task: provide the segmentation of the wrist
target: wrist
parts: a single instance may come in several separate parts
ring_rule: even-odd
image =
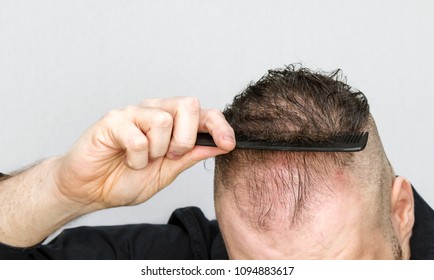
[[[67,188],[76,187],[77,188],[81,186],[65,186],[65,181],[69,181],[68,178],[62,178],[65,176],[65,172],[62,172],[63,164],[63,157],[55,157],[48,160],[47,164],[49,165],[50,174],[49,174],[52,183],[49,189],[50,195],[54,200],[53,204],[54,203],[58,205],[66,219],[70,220],[79,216],[102,209],[102,208],[99,204],[77,199],[68,195],[72,192],[65,192],[64,190]]]

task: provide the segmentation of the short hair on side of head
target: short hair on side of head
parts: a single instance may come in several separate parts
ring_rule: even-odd
[[[235,97],[232,104],[226,107],[223,113],[235,132],[259,140],[282,141],[315,141],[328,139],[338,134],[361,132],[368,126],[370,115],[368,102],[363,93],[350,87],[346,82],[340,69],[329,73],[318,71],[312,71],[299,65],[290,65],[281,69],[271,70],[258,81],[249,85],[246,89]],[[270,151],[246,149],[236,149],[230,153],[216,157],[215,174],[215,196],[216,204],[224,192],[229,191],[233,196],[240,214],[254,230],[263,231],[282,227],[283,222],[288,227],[295,227],[301,221],[309,220],[309,208],[315,200],[315,194],[333,192],[333,187],[327,183],[329,176],[337,170],[344,169],[351,165],[354,160],[354,153],[289,152],[285,151]]]

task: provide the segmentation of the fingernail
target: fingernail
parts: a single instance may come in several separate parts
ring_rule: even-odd
[[[235,142],[235,140],[234,136],[233,136],[229,134],[227,135],[225,135],[223,139],[226,141],[231,143],[232,144],[236,143]]]
[[[174,160],[175,160],[179,159],[182,155],[182,154],[174,152],[169,152],[167,155],[168,158]]]

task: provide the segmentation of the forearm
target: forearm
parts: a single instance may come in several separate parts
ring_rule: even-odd
[[[179,174],[199,161],[231,151],[235,146],[235,139],[233,130],[219,111],[213,110],[202,110],[197,99],[184,97],[169,99],[152,99],[144,101],[140,105],[110,112],[86,131],[64,157],[49,159],[26,171],[0,182],[0,242],[17,247],[28,247],[38,243],[67,222],[81,215],[104,208],[133,205],[145,202],[156,193],[171,183]],[[218,147],[196,147],[195,141],[198,131],[211,133]]]
[[[0,181],[0,242],[9,245],[19,247],[28,247],[36,244],[40,242],[57,229],[69,221],[92,210],[90,206],[80,205],[77,203],[69,200],[60,193],[57,188],[56,181],[57,158],[53,158],[44,161],[37,165],[17,175],[11,177],[6,180]]]

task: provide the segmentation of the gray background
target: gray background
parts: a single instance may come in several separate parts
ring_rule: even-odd
[[[434,163],[433,101],[434,87],[434,2],[430,1],[164,1],[54,1],[0,1],[0,100],[1,104],[0,171],[11,172],[41,159],[65,153],[82,132],[109,110],[137,103],[148,97],[199,96],[203,107],[222,108],[252,80],[257,80],[269,69],[297,62],[314,69],[333,70],[337,68],[343,69],[349,83],[364,92],[368,97],[388,154],[398,174],[407,176],[431,205],[434,205],[434,194],[431,174]],[[104,210],[78,219],[67,225],[135,223],[141,222],[164,223],[175,208],[192,205],[200,206],[209,218],[214,218],[212,194],[213,159],[187,170],[169,187],[141,206]]]

